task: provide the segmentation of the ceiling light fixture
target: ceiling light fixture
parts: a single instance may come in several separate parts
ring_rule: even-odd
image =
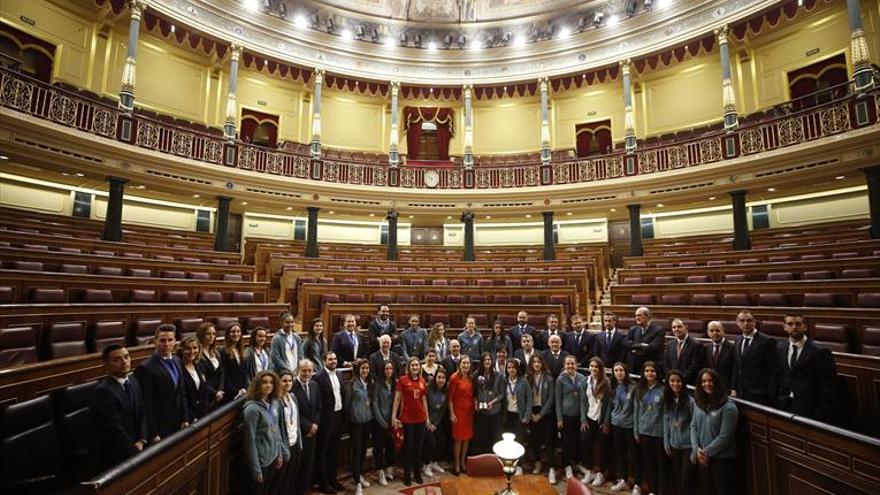
[[[571,30],[569,27],[565,26],[560,29],[559,34],[559,39],[564,39],[568,38],[571,34]]]
[[[430,41],[427,46],[428,50],[429,50],[433,51],[437,49],[437,45],[436,42],[432,41]]]
[[[0,155],[0,160],[7,160],[10,158],[6,155]]]
[[[350,30],[346,29],[345,29],[340,32],[340,36],[344,39],[346,40],[350,40],[354,37],[353,36]]]
[[[658,207],[664,207],[664,204],[663,203],[659,203],[655,206]]]
[[[248,204],[249,203],[245,201],[240,204],[243,206],[247,206]]]
[[[611,208],[610,210],[611,212],[615,212],[617,211],[616,208]]]
[[[612,27],[616,26],[617,25],[619,21],[619,17],[616,15],[612,15],[608,18],[607,22],[607,26]]]
[[[302,14],[295,16],[294,23],[294,25],[300,29],[304,29],[308,28],[309,24],[308,20],[306,16]]]
[[[476,39],[475,39],[470,42],[469,48],[472,50],[476,51],[481,49],[482,45],[480,41]]]
[[[330,214],[332,215],[336,213],[334,212],[336,211],[330,210],[329,213]]]
[[[711,201],[712,201],[716,199],[716,196],[711,196],[707,199]]]
[[[412,215],[408,215],[408,219],[409,217],[411,219],[415,217]]]
[[[289,207],[286,207],[287,212],[288,211],[292,211],[293,207],[291,206],[287,206]]]
[[[85,177],[84,173],[78,172],[74,174],[78,177]]]
[[[200,198],[200,194],[193,194],[193,196],[191,197],[196,198]]]
[[[567,217],[568,216],[570,216],[574,213],[570,212],[566,212]]]
[[[842,180],[846,178],[846,176],[844,175],[840,175],[835,177],[835,180]]]
[[[778,190],[774,187],[771,187],[766,190],[769,192],[775,192]]]
[[[491,215],[485,215],[487,216],[484,218],[489,219],[493,218],[491,216]]]
[[[519,34],[521,35],[517,35],[514,39],[513,45],[517,47],[521,47],[526,45],[527,41],[527,39],[525,35]]]
[[[526,214],[525,216],[526,218],[530,218],[533,216],[530,214]]]

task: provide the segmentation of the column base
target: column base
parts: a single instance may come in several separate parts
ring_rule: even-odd
[[[724,127],[725,131],[730,132],[734,130],[738,127],[738,116],[736,112],[732,112],[724,115]]]
[[[312,158],[315,159],[320,159],[321,155],[321,145],[319,141],[312,141],[310,145],[310,153]]]
[[[231,141],[235,140],[237,135],[236,128],[234,123],[226,123],[224,126],[224,136],[227,140]]]
[[[123,111],[129,114],[133,112],[133,104],[135,98],[133,92],[123,91],[119,94],[120,99],[118,104],[118,108]]]
[[[860,67],[856,67],[853,77],[856,92],[861,92],[869,90],[874,87],[874,70],[869,66],[864,66]]]
[[[627,153],[632,153],[636,151],[637,145],[637,141],[635,135],[631,136],[627,136],[625,139],[625,149]]]

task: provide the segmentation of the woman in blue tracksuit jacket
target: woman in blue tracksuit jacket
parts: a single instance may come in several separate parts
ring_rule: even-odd
[[[695,470],[691,460],[691,447],[690,426],[694,407],[694,403],[686,388],[684,374],[675,368],[666,372],[666,382],[664,396],[664,416],[663,427],[664,449],[671,462],[672,479],[670,484],[679,495],[691,495],[695,493]]]
[[[633,416],[634,420],[633,429],[634,438],[639,445],[639,455],[640,475],[639,484],[644,485],[644,490],[648,493],[667,494],[666,456],[663,447],[663,406],[664,388],[659,379],[657,365],[652,361],[646,361],[643,366],[642,376],[636,388]]]
[[[699,466],[702,492],[723,495],[732,495],[738,493],[735,434],[738,420],[738,410],[733,401],[728,398],[728,392],[718,373],[707,367],[699,372],[694,397],[695,406],[690,431],[692,449],[691,460]]]

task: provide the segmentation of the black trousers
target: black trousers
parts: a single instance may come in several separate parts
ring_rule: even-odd
[[[670,457],[672,472],[672,479],[670,484],[674,492],[680,495],[694,495],[696,492],[696,482],[697,474],[695,466],[690,459],[691,453],[691,449],[678,449],[672,448]]]
[[[589,469],[596,467],[600,468],[604,471],[610,466],[607,458],[607,454],[610,450],[610,445],[611,441],[610,434],[603,433],[598,422],[588,418],[588,430],[582,434],[582,445],[581,454],[584,465]]]
[[[251,479],[251,481],[248,493],[252,495],[267,495],[275,493],[277,491],[273,489],[277,486],[277,480],[280,470],[275,469],[274,462],[268,466],[261,468],[263,478],[262,483],[259,483],[255,480]]]
[[[325,486],[337,483],[338,453],[338,447],[341,437],[343,411],[338,411],[325,418],[320,425],[317,436],[316,456],[315,465],[315,476],[316,480],[320,486]]]
[[[504,422],[502,432],[507,433],[515,433],[516,441],[523,445],[527,444],[526,426],[520,420],[519,414],[516,412],[504,411]]]
[[[492,414],[488,414],[477,412],[475,418],[474,430],[476,438],[475,453],[480,454],[491,453],[493,444],[501,439],[501,433],[503,417],[501,413]]]
[[[633,436],[632,429],[612,426],[613,447],[615,462],[615,473],[617,478],[626,480],[630,478],[635,479],[639,479],[637,458],[638,448]]]
[[[423,453],[423,463],[427,464],[440,461],[445,459],[448,451],[451,435],[442,421],[433,432],[426,429]]]
[[[647,484],[649,492],[664,494],[668,493],[667,459],[664,448],[662,438],[645,435],[640,435],[639,440],[640,451],[639,462],[641,469],[641,478],[639,481]]]
[[[297,480],[300,474],[300,469],[303,455],[301,449],[295,445],[289,447],[290,458],[283,466],[278,477],[278,481],[273,493],[297,495],[301,495],[306,492],[301,491],[297,485]]]
[[[307,493],[310,488],[314,485],[314,481],[313,472],[315,464],[316,450],[317,443],[316,436],[308,437],[304,435],[303,442],[302,457],[299,472],[299,476],[296,482],[297,493]]]
[[[403,423],[404,437],[401,454],[404,472],[404,476],[407,477],[414,473],[418,473],[422,467],[423,449],[426,430],[426,423]]]
[[[737,479],[737,464],[735,458],[727,459],[715,458],[710,460],[708,468],[700,465],[699,470],[701,490],[701,495],[734,495],[739,493],[739,485]]]
[[[580,427],[581,423],[579,417],[563,416],[562,443],[562,467],[574,466],[580,463],[580,448],[581,434]]]
[[[529,449],[533,458],[536,462],[542,460],[548,465],[552,467],[557,467],[555,452],[556,442],[558,433],[555,415],[551,412],[536,422],[529,422]],[[540,411],[540,407],[533,407],[533,414],[538,414]]]
[[[373,446],[373,459],[376,469],[383,469],[393,465],[395,461],[395,452],[393,439],[390,429],[382,428],[378,423],[373,422],[372,444]]]
[[[349,431],[351,439],[351,467],[353,483],[357,484],[361,476],[371,429],[372,429],[372,422],[360,423],[351,422],[349,425]]]

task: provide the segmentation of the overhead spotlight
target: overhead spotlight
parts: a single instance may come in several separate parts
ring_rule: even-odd
[[[353,37],[353,35],[351,31],[347,29],[343,29],[340,33],[340,35],[343,39],[347,40],[351,40]]]
[[[520,34],[514,38],[513,45],[517,47],[521,47],[526,45],[527,41],[526,35]]]
[[[604,13],[600,11],[595,13],[594,17],[593,22],[594,27],[597,28],[601,25],[604,19]]]
[[[559,39],[564,39],[568,38],[571,34],[571,30],[568,26],[564,26],[560,28],[559,33]]]
[[[482,47],[480,40],[475,39],[470,42],[469,48],[472,50],[480,50]]]
[[[427,46],[428,50],[430,50],[432,51],[437,49],[437,45],[436,42],[432,41],[430,41]]]
[[[305,15],[301,14],[298,14],[294,19],[294,24],[297,28],[304,29],[308,27],[309,23],[308,19]]]
[[[388,48],[394,48],[396,44],[395,40],[393,37],[389,36],[387,37],[386,37],[384,41],[384,45]],[[405,42],[405,37],[404,39],[404,44]]]
[[[612,27],[616,26],[619,21],[619,17],[615,14],[614,14],[610,16],[609,17],[607,21],[607,26]]]

